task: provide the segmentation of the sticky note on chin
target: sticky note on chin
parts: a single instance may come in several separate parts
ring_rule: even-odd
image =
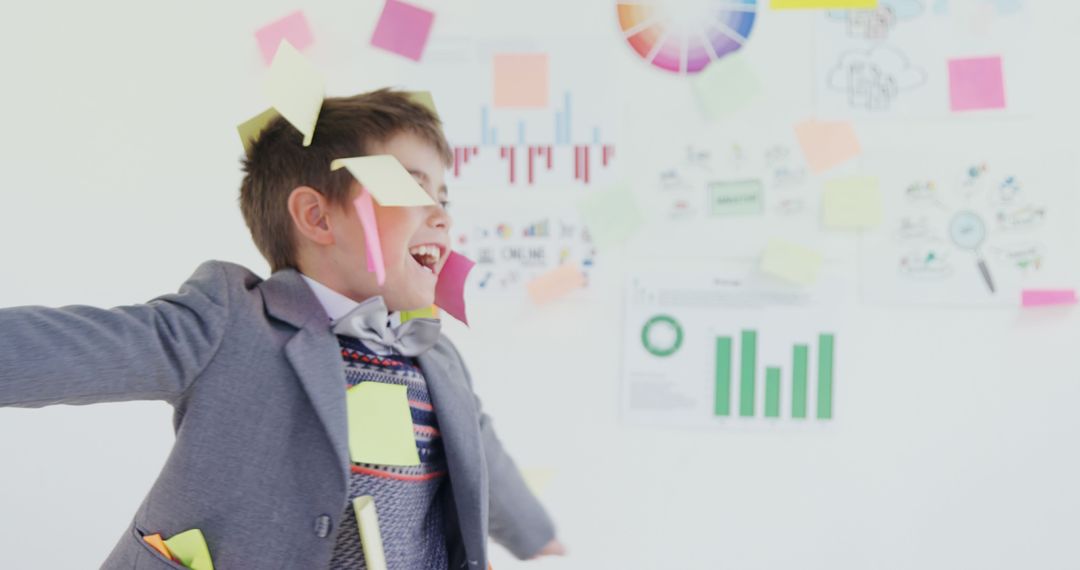
[[[802,285],[810,284],[816,281],[823,261],[822,254],[803,246],[775,238],[766,247],[763,253],[760,268],[763,273]]]
[[[331,162],[331,170],[346,168],[374,198],[381,206],[388,207],[392,206],[407,207],[436,205],[435,201],[416,181],[393,155],[373,155],[360,157],[340,158]]]
[[[387,566],[376,506],[372,496],[361,496],[353,499],[353,507],[357,522],[361,545],[365,560],[367,570],[386,570]]]
[[[303,146],[309,146],[313,138],[325,91],[324,80],[314,67],[286,40],[282,40],[270,67],[265,81],[264,88],[273,108],[303,134]]]
[[[410,466],[420,463],[414,435],[412,417],[407,395],[406,386],[386,384],[378,382],[362,382],[347,391],[347,411],[350,455],[353,462],[383,465]]]
[[[465,285],[468,276],[476,263],[452,250],[439,274],[436,285],[435,304],[440,308],[463,323],[468,325],[464,295]]]
[[[366,266],[368,271],[376,274],[377,282],[380,287],[385,284],[385,266],[374,208],[374,204],[371,195],[366,190],[362,190],[360,196],[354,200],[354,207],[360,219],[365,239]]]

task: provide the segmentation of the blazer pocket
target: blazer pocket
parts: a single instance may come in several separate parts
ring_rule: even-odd
[[[187,570],[185,566],[170,560],[163,555],[146,542],[143,538],[147,533],[139,529],[137,525],[133,525],[131,532],[132,538],[142,550],[156,562],[155,567],[166,568],[177,570]]]

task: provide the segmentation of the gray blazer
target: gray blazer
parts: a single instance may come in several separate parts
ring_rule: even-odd
[[[324,309],[295,270],[279,271],[266,280],[235,264],[207,262],[176,292],[144,304],[107,310],[81,306],[60,308],[24,307],[0,310],[0,406],[39,407],[48,405],[158,399],[173,405],[176,442],[159,477],[137,511],[133,523],[101,567],[131,569],[177,568],[140,540],[141,533],[173,534],[196,527],[203,530],[217,568],[315,569],[328,567],[336,532],[346,505],[350,461],[348,449],[344,367]],[[455,348],[446,337],[419,359],[437,412],[448,464],[450,493],[446,493],[448,547],[452,568],[486,568],[488,534],[520,558],[531,556],[554,537],[554,527],[500,443],[471,386],[471,378]]]

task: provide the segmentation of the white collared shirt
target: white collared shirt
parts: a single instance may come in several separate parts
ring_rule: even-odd
[[[335,322],[346,315],[360,303],[340,293],[305,275],[299,274],[312,291],[332,322]],[[389,313],[389,326],[397,326],[400,322],[400,315],[398,311]]]

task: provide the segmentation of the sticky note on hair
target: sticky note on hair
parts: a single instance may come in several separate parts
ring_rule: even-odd
[[[1022,307],[1038,307],[1051,306],[1072,305],[1077,303],[1077,295],[1074,289],[1047,290],[1043,289],[1037,290],[1030,289],[1022,291]]]
[[[313,42],[313,36],[306,18],[302,10],[297,10],[257,30],[255,35],[262,57],[267,64],[271,63],[282,40],[286,40],[293,46],[299,50],[303,50]]]
[[[814,173],[819,173],[839,165],[852,159],[861,154],[861,147],[851,123],[842,121],[828,122],[809,120],[795,125],[795,134],[806,158],[807,163]]]
[[[366,267],[368,271],[376,274],[378,286],[382,286],[385,282],[385,266],[374,208],[372,197],[366,190],[362,190],[359,197],[354,200],[354,205],[361,223],[365,239],[365,245]]]
[[[515,53],[511,54],[496,54],[493,61],[494,107],[499,108],[544,108],[548,106],[549,94],[549,59],[547,53]]]
[[[464,295],[466,279],[476,263],[457,252],[451,251],[438,277],[435,294],[435,304],[440,308],[464,324],[468,325]]]
[[[1001,56],[954,59],[948,61],[950,97],[950,107],[952,111],[964,111],[1002,109],[1006,108],[1005,84]]]
[[[388,155],[366,156],[337,159],[331,162],[331,170],[337,170],[343,167],[347,169],[374,198],[382,206],[424,206],[435,205],[435,201],[416,181],[394,156]]]
[[[438,113],[431,93],[427,91],[413,91],[411,92],[407,92],[406,96],[413,102],[423,106],[428,109],[438,118]]]
[[[273,108],[303,134],[303,146],[310,146],[325,93],[324,80],[315,68],[286,40],[282,40],[268,72],[264,88]]]
[[[776,10],[809,9],[870,9],[877,8],[878,4],[878,0],[771,0],[769,4],[770,8]]]
[[[763,273],[795,283],[805,285],[816,281],[823,259],[821,254],[813,250],[797,244],[778,239],[774,239],[768,243],[763,253],[760,268]]]
[[[546,303],[563,296],[575,290],[583,288],[586,283],[585,276],[576,264],[566,264],[544,274],[531,281],[527,286],[528,294],[535,304]]]
[[[202,532],[198,529],[191,529],[175,535],[164,541],[166,546],[176,560],[185,567],[191,570],[213,570],[214,567],[208,547]]]
[[[395,53],[416,61],[420,60],[429,37],[434,20],[434,13],[421,7],[396,0],[387,0],[378,21],[371,40],[373,46]]]
[[[350,455],[353,462],[383,465],[410,466],[420,463],[414,435],[412,418],[405,386],[365,381],[347,390],[347,411]]]
[[[858,176],[834,179],[826,182],[822,197],[822,214],[825,227],[837,229],[862,229],[879,226],[882,220],[882,198],[877,177]]]
[[[376,507],[372,496],[357,496],[353,501],[353,507],[357,522],[358,530],[367,570],[387,570],[387,566]]]
[[[237,129],[244,147],[245,155],[250,156],[251,149],[262,133],[272,120],[280,116],[278,112],[272,108],[270,108],[239,125]]]

